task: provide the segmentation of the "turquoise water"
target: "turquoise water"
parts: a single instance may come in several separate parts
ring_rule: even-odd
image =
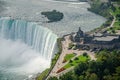
[[[51,31],[46,28],[43,28],[43,27],[31,22],[27,22],[23,20],[15,20],[8,18],[0,18],[0,80],[22,80],[27,78],[31,76],[41,72],[47,68],[49,68],[50,67],[51,59],[53,55],[54,49],[56,44],[57,36]]]

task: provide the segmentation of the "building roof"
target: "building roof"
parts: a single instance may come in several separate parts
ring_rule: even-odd
[[[96,36],[100,36],[99,37],[104,35],[101,33],[95,33],[92,35]]]
[[[93,41],[94,40],[101,41],[112,41],[114,39],[118,39],[120,37],[118,36],[107,36],[103,37],[94,37]]]

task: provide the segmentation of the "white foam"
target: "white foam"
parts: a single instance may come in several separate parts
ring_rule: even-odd
[[[56,43],[57,36],[56,35],[52,33],[53,32],[47,29],[48,28],[43,28],[43,27],[31,22],[27,22],[22,20],[15,20],[8,18],[0,18],[0,71],[5,71],[10,74],[15,73],[21,75],[29,75],[36,74],[43,71],[45,69],[50,67],[51,59],[53,55],[54,48]]]

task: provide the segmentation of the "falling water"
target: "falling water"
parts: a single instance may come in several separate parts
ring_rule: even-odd
[[[22,75],[26,75],[26,76],[40,72],[50,67],[50,64],[54,49],[56,42],[57,36],[51,32],[51,31],[46,28],[43,28],[43,27],[36,24],[32,22],[29,22],[21,20],[16,20],[8,18],[0,18],[0,80],[5,80],[9,78],[9,80],[22,80],[20,79],[26,78]],[[17,79],[16,78],[17,76]]]

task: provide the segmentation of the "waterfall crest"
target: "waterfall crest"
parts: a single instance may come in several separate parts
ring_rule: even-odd
[[[53,53],[56,42],[57,36],[54,34],[48,29],[38,25],[32,22],[29,22],[21,20],[16,20],[8,18],[0,18],[0,53],[0,71],[3,70],[3,65],[5,70],[13,72],[22,72],[29,73],[40,72],[37,70],[41,69],[41,71],[42,71],[50,66],[50,63]]]
[[[20,20],[7,19],[1,18],[0,21],[0,33],[1,37],[5,38],[6,39],[10,39],[15,41],[19,39],[20,40],[22,41],[29,46],[30,46],[41,54],[42,56],[43,57],[47,59],[51,59],[51,56],[53,51],[54,45],[55,45],[57,36],[51,32],[51,31],[46,28],[44,28],[34,23],[30,22],[28,22]]]

